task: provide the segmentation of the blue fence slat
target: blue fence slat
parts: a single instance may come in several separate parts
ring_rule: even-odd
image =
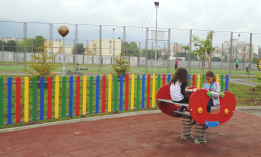
[[[188,74],[188,78],[189,84],[188,82],[188,87],[190,87],[190,80],[191,82],[190,78],[190,74]]]
[[[73,115],[73,76],[70,76],[70,81],[69,96],[69,116],[72,117]]]
[[[226,75],[226,82],[225,87],[225,91],[228,91],[229,79],[228,75]]]
[[[8,77],[8,124],[12,124],[12,77]]]
[[[45,81],[43,76],[41,77],[40,88],[40,120],[44,120],[44,81]]]
[[[100,77],[101,76],[97,75],[96,80],[96,112],[94,113],[99,113],[99,87],[100,81]]]
[[[168,76],[168,83],[166,84],[169,84],[171,79],[171,75],[169,73]]]
[[[143,74],[142,77],[142,108],[144,108],[145,104],[144,106],[145,102],[145,74]]]

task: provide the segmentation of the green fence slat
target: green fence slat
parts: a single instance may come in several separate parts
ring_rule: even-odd
[[[36,121],[37,115],[36,116],[37,112],[37,78],[35,77],[33,77],[33,95],[32,100],[33,98],[32,103],[33,101],[32,108],[32,113],[33,111],[32,116],[32,121]]]
[[[3,79],[4,78],[0,77],[0,125],[3,125]]]
[[[136,101],[136,109],[139,109],[139,97],[140,83],[140,76],[138,73],[137,78],[137,90],[136,94],[137,92]]]
[[[93,76],[91,76],[90,79],[90,93],[89,106],[89,114],[92,114],[93,102]]]
[[[158,74],[158,79],[157,80],[158,82],[157,85],[159,91],[160,85],[160,74]]]
[[[117,77],[115,74],[114,79],[114,112],[117,111]]]
[[[223,81],[224,77],[225,76],[221,75],[221,92],[223,92]]]
[[[65,117],[66,113],[66,76],[63,76],[63,83],[62,87],[63,85],[62,90],[62,117]]]

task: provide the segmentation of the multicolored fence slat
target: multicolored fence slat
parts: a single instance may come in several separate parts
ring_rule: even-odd
[[[44,83],[45,79],[43,76],[40,78],[40,120],[44,120],[44,89],[45,81]]]
[[[147,108],[150,108],[150,74],[148,74],[147,77]]]
[[[20,116],[21,118],[21,100],[20,102],[21,98],[21,79],[22,78],[18,77],[16,79],[16,123],[20,123],[21,119]],[[0,79],[0,92],[4,92],[2,91],[1,90],[1,77]],[[1,94],[4,94],[2,93],[0,93],[0,98],[1,96]],[[0,99],[0,103],[2,103],[1,100],[1,98]],[[1,115],[0,113],[0,117],[2,117]]]
[[[29,118],[29,110],[28,106],[29,106],[28,102],[29,94],[28,89],[29,91],[29,78],[27,77],[25,77],[24,86],[24,122],[28,122]]]
[[[126,75],[126,89],[125,93],[126,91],[125,96],[125,110],[128,110],[128,97],[129,93],[128,95],[129,91],[129,75]]]
[[[140,76],[138,73],[137,78],[137,83],[136,92],[137,90],[136,95],[136,109],[139,109],[139,98],[140,84]]]
[[[36,116],[37,112],[37,78],[35,77],[33,77],[33,89],[32,96],[33,94],[32,99],[32,113],[33,111],[32,116],[32,121],[36,121],[37,115]]]
[[[75,83],[75,92],[74,89],[74,80],[73,76],[70,76],[69,83],[69,115],[66,115],[66,109],[67,103],[66,98],[66,87],[67,83],[66,76],[62,77],[62,84],[61,88],[59,87],[60,81],[58,76],[55,77],[54,84],[54,91],[52,90],[53,86],[52,87],[53,82],[52,77],[48,77],[48,81],[46,83],[44,77],[41,77],[39,82],[37,82],[37,78],[34,76],[31,82],[32,86],[29,88],[29,77],[24,77],[24,85],[21,89],[21,78],[17,76],[15,85],[16,87],[15,96],[13,94],[13,83],[12,77],[8,77],[6,83],[3,82],[3,78],[0,77],[0,125],[13,123],[14,114],[16,118],[16,123],[21,123],[21,115],[24,115],[23,120],[24,122],[28,122],[29,118],[33,121],[37,121],[37,119],[44,120],[45,118],[45,110],[47,111],[47,119],[63,117],[69,116],[73,116],[74,102],[75,104],[75,115],[80,116],[80,107],[82,110],[82,115],[86,115],[87,111],[92,114],[95,107],[95,113],[106,113],[106,99],[109,113],[113,109],[113,111],[124,110],[123,104],[125,103],[125,110],[132,110],[141,108],[145,108],[145,100],[146,102],[146,108],[156,108],[156,93],[161,84],[161,79],[163,86],[167,80],[169,84],[172,75],[168,74],[167,79],[165,74],[162,75],[162,80],[159,75],[152,74],[152,79],[150,74],[147,75],[147,79],[145,74],[136,76],[132,74],[130,83],[129,75],[126,75],[125,83],[123,75],[121,75],[119,81],[116,74],[113,79],[114,81],[112,85],[112,76],[109,74],[108,84],[108,88],[106,88],[107,80],[104,74],[101,81],[99,75],[96,76],[96,80],[94,81],[92,76],[90,76],[90,80],[89,92],[87,86],[87,76],[82,76],[82,89],[81,87],[81,77],[77,75]],[[205,75],[193,75],[192,84],[191,83],[191,75],[188,75],[189,82],[188,87],[191,85],[202,89],[202,86],[205,81]],[[224,81],[224,75],[216,75],[216,81],[220,83],[222,92],[225,85],[225,91],[228,91],[229,85],[229,78],[227,74]],[[4,84],[7,84],[7,93],[6,101],[4,101]],[[100,109],[100,87],[102,93],[101,112]],[[60,95],[62,99],[61,103],[61,115],[59,115],[60,100],[59,102]],[[23,111],[21,111],[21,102],[22,98],[24,102]],[[93,93],[96,97],[95,100],[96,104],[93,107]],[[45,85],[47,85],[47,96],[45,99]],[[13,96],[15,99],[15,108],[13,111]],[[24,97],[21,97],[21,90],[24,90]],[[8,113],[6,119],[4,119],[4,113]],[[41,97],[38,105],[37,97]],[[87,92],[89,97],[89,102],[87,102]],[[80,102],[81,97],[82,99],[82,109]],[[48,107],[45,109],[45,100]],[[112,105],[112,93],[113,95],[113,106]],[[54,103],[53,105],[51,100],[54,99]],[[96,88],[92,87],[95,83]],[[29,105],[32,106],[29,111]],[[51,109],[54,104],[54,106],[54,110]],[[81,96],[81,89],[83,91]],[[38,90],[39,86],[41,90]],[[141,99],[139,98],[141,93]],[[118,100],[118,95],[119,97],[119,103]],[[29,99],[31,100],[29,104]]]
[[[73,76],[70,76],[70,80],[69,84],[70,82],[69,89],[69,116],[72,117],[73,115]]]
[[[106,98],[105,100],[106,96],[106,75],[103,75],[103,79],[102,82],[103,80],[102,87],[102,113],[105,113],[105,104]]]
[[[120,111],[124,110],[123,109],[123,75],[121,75],[120,78]]]
[[[109,79],[108,92],[108,112],[111,112],[111,99],[112,85],[112,77],[113,76],[109,75]]]
[[[100,77],[101,76],[97,75],[96,80],[96,109],[95,113],[99,113],[99,94],[100,92],[99,91]]]
[[[76,116],[80,116],[79,115],[80,105],[79,107],[80,103],[80,76],[77,76],[76,79]]]
[[[224,77],[225,76],[221,75],[221,92],[223,92],[223,81]]]
[[[6,124],[12,124],[12,77],[8,77],[8,83],[7,81],[8,85],[8,90],[7,88],[8,93],[7,98],[8,96],[8,102],[7,100],[8,106],[7,105],[8,110],[7,114],[8,118],[8,123]]]
[[[51,119],[52,109],[52,77],[48,77],[48,112],[47,110],[48,114],[48,119]]]
[[[90,91],[89,104],[89,114],[93,114],[92,113],[93,108],[92,110],[93,107],[93,76],[91,76],[90,79]]]
[[[134,110],[134,90],[135,78],[134,74],[132,74],[131,85],[131,110]]]
[[[142,77],[142,107],[140,108],[145,108],[145,74],[143,74]]]
[[[117,80],[117,76],[115,74],[114,79],[114,112],[117,111],[117,84],[118,84]]]
[[[62,117],[65,117],[66,115],[66,76],[63,77],[62,86]]]
[[[87,85],[87,76],[83,76],[83,92],[82,107],[82,115],[86,115],[86,99],[87,91],[86,93]],[[104,109],[105,111],[105,107],[104,105]]]

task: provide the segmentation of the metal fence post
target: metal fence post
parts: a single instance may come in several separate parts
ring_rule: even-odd
[[[231,32],[230,43],[229,56],[229,75],[231,75],[231,64],[232,58],[231,60],[232,56],[232,46],[233,36],[233,32]]]
[[[123,44],[124,42],[123,47],[124,45],[123,50],[123,55],[124,53],[126,57],[127,56],[126,51],[126,47],[125,49],[126,45],[125,44],[126,40],[125,42],[126,38],[125,39],[126,35],[125,32],[126,28],[124,25],[123,30]]]
[[[192,30],[189,30],[189,46],[190,52],[189,53],[192,51]],[[189,74],[191,74],[191,55],[189,54]]]
[[[221,56],[221,69],[223,69],[223,43],[222,43]]]
[[[145,51],[145,73],[149,72],[148,71],[147,67],[148,69],[147,65],[148,67],[147,57],[148,59],[148,26],[146,29],[146,38],[145,36],[146,41],[145,46],[146,46]]]
[[[151,48],[152,52],[151,50],[151,60],[150,58],[151,62],[151,68],[152,66],[153,53],[153,49],[154,51],[153,46],[153,41],[151,44],[152,47]]]
[[[138,61],[137,66],[140,66],[140,58],[141,50],[140,52],[141,48],[140,50],[141,46],[140,48],[141,44],[139,41],[139,47],[138,56],[137,55],[138,59],[137,63]]]
[[[24,26],[24,70],[27,70],[27,53],[26,55],[27,52],[27,48],[26,50],[27,46],[26,47],[27,39],[27,24],[25,21]]]
[[[168,43],[167,47],[168,45],[167,59],[167,72],[169,75],[170,62],[169,63],[170,53],[170,42],[171,34],[171,30],[169,27],[168,32]]]
[[[248,74],[250,77],[251,70],[251,66],[252,52],[252,33],[250,33],[250,40],[249,53],[249,63]]]
[[[4,47],[4,40],[3,39],[5,38],[2,38],[2,43],[1,41],[2,45],[2,64],[4,61],[4,51],[3,53]]]
[[[100,24],[99,36],[100,34],[100,41],[99,45],[100,49],[100,58],[99,56],[100,61],[99,68],[99,72],[101,72],[102,60],[102,27]]]

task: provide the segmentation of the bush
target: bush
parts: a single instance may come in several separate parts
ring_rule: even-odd
[[[261,81],[261,78],[260,73],[256,73],[256,78],[258,81],[258,83],[254,85],[256,85],[256,88],[261,89],[261,83],[260,85]]]
[[[48,56],[47,54],[47,50],[49,48],[44,46],[44,45],[40,47],[42,48],[40,49],[45,50],[45,52],[41,52],[38,58],[38,55],[30,55],[34,58],[35,62],[29,62],[29,67],[33,70],[31,71],[25,70],[25,72],[27,72],[29,78],[29,80],[32,80],[34,76],[35,77],[37,78],[37,82],[38,80],[39,82],[42,75],[45,79],[45,81],[47,81],[49,76],[51,76],[53,78],[57,75],[53,74],[53,70],[54,70],[60,65],[54,65],[50,62],[47,61],[53,59],[55,55]]]
[[[115,73],[113,74],[117,75],[117,78],[120,78],[120,75],[123,75],[125,77],[130,70],[130,63],[127,58],[128,57],[126,57],[121,53],[119,57],[117,57],[114,59],[115,63],[116,64],[111,65],[111,66],[113,69]]]

